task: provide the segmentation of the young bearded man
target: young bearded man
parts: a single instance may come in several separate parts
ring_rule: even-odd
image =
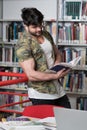
[[[16,54],[18,58],[20,66],[21,66],[24,72],[27,76],[29,80],[28,85],[28,90],[29,98],[32,102],[33,105],[46,104],[61,106],[68,108],[71,108],[70,103],[67,96],[64,91],[62,86],[59,84],[58,79],[62,78],[63,77],[67,74],[68,74],[70,70],[67,70],[67,71],[64,69],[61,70],[56,73],[49,73],[47,70],[51,67],[61,62],[61,55],[59,51],[55,45],[52,37],[49,32],[46,31],[43,27],[43,20],[44,16],[43,15],[40,11],[35,8],[23,8],[22,11],[21,18],[22,16],[25,31],[24,31],[22,36],[20,37],[16,46]]]

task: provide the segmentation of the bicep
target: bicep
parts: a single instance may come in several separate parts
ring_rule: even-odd
[[[36,70],[34,70],[35,66],[35,63],[33,58],[29,58],[31,59],[24,60],[23,62],[19,62],[20,65],[23,70],[27,76],[28,77],[30,77],[31,73]]]

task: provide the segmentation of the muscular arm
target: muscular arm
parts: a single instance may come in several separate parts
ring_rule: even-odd
[[[36,71],[35,71],[34,67],[35,69],[35,63],[32,57],[31,59],[29,59],[19,63],[22,68],[27,76],[30,82],[31,81],[46,81],[51,80],[58,79],[62,77],[68,73],[68,71],[63,72],[65,71],[63,70],[62,70],[56,73],[56,74],[44,72]]]

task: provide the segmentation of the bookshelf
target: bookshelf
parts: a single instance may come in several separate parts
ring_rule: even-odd
[[[12,55],[11,57],[11,61],[5,61],[4,59],[4,55],[2,58],[1,53],[1,52],[5,52],[4,51],[7,47],[7,51],[9,49],[11,53],[15,51],[14,49],[17,42],[17,38],[15,39],[10,39],[10,40],[6,37],[7,31],[8,26],[12,23],[22,23],[20,16],[20,12],[23,7],[33,7],[31,6],[38,8],[44,15],[44,24],[46,28],[53,36],[55,42],[59,49],[63,52],[64,49],[71,48],[72,50],[77,49],[78,53],[80,50],[80,49],[84,51],[82,51],[84,61],[84,65],[80,65],[76,68],[74,68],[73,72],[73,76],[75,71],[77,75],[80,71],[83,77],[85,77],[83,82],[85,90],[81,92],[81,90],[72,92],[73,91],[66,90],[66,92],[69,96],[71,101],[72,107],[72,108],[76,108],[76,101],[77,95],[80,96],[87,96],[86,89],[86,84],[87,82],[85,83],[86,78],[87,66],[85,63],[86,62],[84,55],[86,56],[87,51],[86,53],[87,43],[86,45],[87,40],[85,39],[84,38],[84,32],[83,34],[79,34],[83,36],[83,39],[78,39],[80,40],[73,38],[74,39],[70,39],[71,36],[67,38],[70,38],[68,39],[63,39],[66,33],[62,34],[67,27],[70,32],[71,25],[74,27],[79,27],[75,25],[78,25],[84,29],[84,26],[87,22],[87,15],[86,17],[85,13],[81,13],[82,1],[83,0],[77,0],[78,4],[76,5],[73,4],[73,6],[77,6],[75,7],[79,6],[78,14],[75,14],[74,18],[73,19],[70,13],[70,17],[68,13],[69,11],[69,5],[71,6],[70,2],[76,2],[75,0],[47,0],[42,1],[38,0],[34,1],[35,0],[24,0],[26,1],[20,0],[21,1],[13,0],[0,0],[0,48],[5,48],[1,50],[0,51],[0,68],[4,68],[4,70],[9,71],[14,71],[12,70],[19,72],[17,71],[21,72],[22,71],[19,66],[17,62],[16,63],[17,59],[16,58],[12,59]],[[26,86],[27,85],[21,84],[17,85],[16,84],[15,89],[17,86],[17,90],[16,91],[22,90],[22,92],[25,91],[23,92],[27,91]],[[14,87],[14,84],[12,87],[8,86],[8,88],[4,87],[0,89],[1,92],[1,89],[10,90],[15,91]],[[59,32],[63,32],[61,34],[62,38],[60,37]],[[76,99],[74,100],[73,101],[73,96]],[[62,30],[59,30],[59,26],[60,26],[60,29]],[[86,5],[86,3],[82,4],[85,5]],[[68,8],[67,10],[66,12],[66,8]],[[79,28],[76,29],[79,30]],[[48,7],[49,4],[49,9]],[[81,33],[83,32],[82,30]],[[16,7],[16,11],[15,9]],[[64,8],[64,12],[63,10]],[[81,26],[82,24],[83,26]],[[58,28],[56,28],[57,26]],[[71,32],[70,33],[71,35]],[[14,56],[14,53],[13,54]],[[74,54],[75,56],[75,53]]]
[[[64,79],[63,86],[66,91],[66,92],[70,99],[72,108],[80,109],[85,110],[87,110],[86,102],[87,94],[87,85],[86,87],[87,81],[87,44],[87,33],[86,28],[87,24],[87,12],[86,14],[87,8],[87,1],[85,0],[76,0],[78,1],[72,0],[59,0],[58,3],[58,12],[57,16],[58,18],[57,22],[58,27],[57,42],[58,47],[61,51],[63,56],[63,61],[68,62],[74,58],[75,57],[79,55],[83,58],[82,59],[78,66],[74,68],[72,72],[68,75],[64,77]],[[83,106],[81,109],[82,102],[80,101],[83,101]],[[84,105],[85,103],[85,107]]]

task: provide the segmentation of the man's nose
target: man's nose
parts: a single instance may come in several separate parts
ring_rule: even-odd
[[[42,29],[42,28],[43,27],[39,26],[36,28],[38,31]]]

